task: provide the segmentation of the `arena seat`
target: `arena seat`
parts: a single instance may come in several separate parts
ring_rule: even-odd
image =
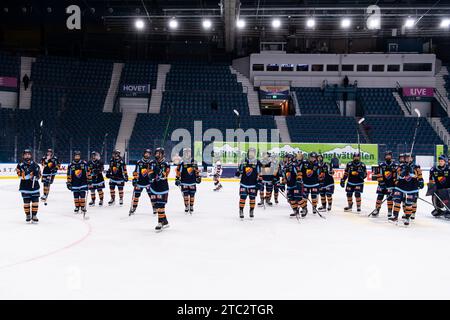
[[[368,116],[366,119],[366,124],[369,128],[368,132],[371,142],[376,144],[385,145],[387,149],[392,150],[398,157],[398,153],[405,152],[409,152],[412,143],[414,131],[415,130],[417,118],[413,117],[391,116],[381,117],[383,116]],[[417,134],[414,154],[429,155],[435,155],[435,144],[443,144],[442,140],[438,136],[428,122],[426,118],[420,118],[420,123]]]
[[[13,77],[18,79],[18,86],[20,82],[21,81],[20,76],[20,58],[16,56],[6,53],[0,52],[0,77]],[[0,90],[3,91],[13,91],[13,92],[18,90],[18,88],[5,87],[1,86],[0,85]]]
[[[158,64],[145,61],[129,61],[124,64],[121,76],[120,84],[150,84],[152,89],[156,88],[158,68]]]
[[[70,150],[81,149],[84,158],[88,157],[88,150],[102,150],[105,133],[108,133],[109,141],[106,146],[106,151],[109,155],[114,147],[113,138],[115,141],[120,126],[121,114],[106,113],[102,112],[105,98],[109,87],[113,64],[110,60],[80,60],[68,58],[47,57],[38,57],[32,68],[31,77],[33,81],[31,110],[28,115],[17,114],[18,119],[31,119],[37,123],[33,128],[38,128],[40,120],[44,120],[44,129],[41,150],[52,146],[63,161],[71,160]],[[30,137],[29,132],[21,132],[20,146],[33,146],[34,141]],[[56,144],[52,142],[52,137],[57,137]]]
[[[360,104],[363,110],[365,115],[404,115],[400,107],[392,94],[396,89],[392,88],[358,88],[357,95],[357,100]]]
[[[168,114],[139,114],[137,118],[129,144],[130,160],[137,160],[141,158],[142,152],[145,148],[155,148],[161,146],[167,127],[168,136],[166,142],[170,140],[170,135],[175,129],[184,128],[190,132],[192,140],[194,139],[194,121],[202,121],[202,133],[209,129],[214,128],[221,131],[225,140],[226,134],[226,129],[231,129],[235,130],[239,127],[245,131],[251,128],[258,129],[277,129],[273,116],[240,116],[239,126],[236,118],[231,114],[227,115],[221,114],[219,116],[214,114],[200,116],[192,115],[183,115],[182,117],[170,116],[170,122]],[[169,147],[174,144],[169,143],[165,143],[164,146]],[[191,148],[195,147],[191,144]]]
[[[324,96],[321,88],[315,87],[294,87],[290,89],[292,89],[296,94],[301,114],[334,114],[338,115],[340,112],[337,106],[334,98],[329,96]]]
[[[329,115],[325,116],[301,115],[303,116],[292,116],[286,117],[286,119],[291,139],[291,141],[300,142],[311,142],[334,143],[357,143],[357,134],[356,136],[357,125],[354,117],[346,117]],[[365,143],[364,136],[360,134],[361,143]]]
[[[173,112],[177,114],[186,115],[192,114],[199,115],[210,114],[213,105],[217,104],[218,111],[222,113],[232,113],[234,109],[238,110],[242,115],[248,115],[249,111],[247,99],[246,95],[243,91],[242,84],[237,81],[236,75],[231,73],[228,65],[218,64],[214,65],[197,63],[176,63],[171,65],[171,69],[167,76],[165,86],[161,107],[161,113],[169,113]]]

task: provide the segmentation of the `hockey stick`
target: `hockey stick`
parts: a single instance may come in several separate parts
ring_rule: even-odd
[[[367,216],[369,217],[375,214],[375,212],[379,211],[377,210],[379,209],[375,209]],[[380,206],[388,199],[386,198],[381,202]]]
[[[40,130],[40,132],[37,151],[40,155],[41,142],[42,142],[43,131],[42,133],[43,125],[43,120],[41,120],[39,128]]]
[[[360,140],[359,127],[356,128],[357,133],[358,147],[358,153],[360,153]],[[358,126],[359,125],[363,124],[361,123],[365,121],[365,118],[361,118],[358,122]]]
[[[109,134],[110,133],[105,133],[103,142],[102,149],[100,153],[103,158],[103,154],[105,150],[106,144],[106,140]]]
[[[446,204],[445,206],[445,204],[439,196],[435,193],[434,194],[438,200],[442,203],[447,210],[448,211],[450,212],[450,210]]]
[[[413,138],[413,141],[411,147],[410,154],[412,158],[412,154],[416,139],[417,133],[418,128],[420,124],[420,119],[421,115],[419,110],[416,108],[415,107],[414,111],[417,115],[417,118],[415,130]]]
[[[317,213],[321,218],[326,219],[326,217],[322,216],[319,211],[318,211],[316,207],[315,208],[312,202],[309,198],[310,197],[306,197],[307,201],[312,205],[313,211],[315,211],[315,213]]]

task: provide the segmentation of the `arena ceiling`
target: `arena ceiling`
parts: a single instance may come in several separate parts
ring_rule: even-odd
[[[71,4],[80,5],[84,21],[97,29],[102,28],[106,31],[114,33],[137,33],[152,35],[189,36],[199,36],[223,38],[227,48],[231,48],[237,37],[244,36],[277,41],[289,38],[299,38],[312,37],[316,38],[381,37],[401,36],[408,37],[450,37],[450,28],[441,28],[440,24],[444,18],[450,19],[450,0],[424,0],[420,1],[396,0],[353,1],[347,0],[298,1],[294,0],[133,0],[90,0],[56,1],[20,0],[16,1],[2,0],[0,4],[0,19],[5,24],[34,24],[65,19],[65,7]],[[370,14],[366,9],[371,5],[376,5],[380,8],[381,20],[379,29],[372,30],[367,27],[367,19]],[[414,28],[404,29],[405,20],[409,17],[415,21]],[[343,18],[351,19],[351,27],[341,28],[340,24]],[[136,30],[134,22],[140,18],[146,26],[141,30]],[[311,18],[315,18],[315,28],[306,28],[306,21]],[[245,20],[246,24],[242,30],[236,27],[236,19]],[[171,19],[176,19],[179,26],[175,29],[171,29],[168,24]],[[204,19],[211,20],[211,27],[205,30],[201,24]],[[279,19],[281,25],[276,29],[272,25],[273,19]]]

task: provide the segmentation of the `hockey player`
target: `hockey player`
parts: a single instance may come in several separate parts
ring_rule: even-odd
[[[403,163],[399,164],[396,175],[394,193],[394,204],[393,215],[387,219],[391,222],[398,222],[398,217],[402,203],[403,203],[404,214],[402,217],[405,227],[409,225],[411,217],[415,214],[413,207],[417,201],[419,190],[424,187],[424,182],[420,166],[413,163],[413,160],[410,154],[405,154]]]
[[[21,162],[17,164],[16,170],[17,174],[20,179],[20,183],[19,190],[22,196],[24,205],[24,210],[26,217],[27,222],[32,222],[37,223],[38,221],[37,215],[38,211],[40,190],[39,179],[41,175],[40,169],[38,164],[33,161],[32,157],[32,153],[30,149],[25,149],[22,154],[22,158]]]
[[[75,206],[74,213],[79,213],[80,208],[83,213],[87,213],[86,204],[86,194],[88,190],[88,186],[91,182],[91,178],[88,165],[86,161],[81,160],[81,151],[74,151],[72,161],[69,165],[67,171],[67,180],[66,184],[68,189],[73,192],[74,202]]]
[[[151,162],[150,169],[150,183],[151,199],[154,207],[158,215],[158,225],[154,228],[158,232],[165,228],[170,227],[166,216],[165,207],[167,203],[168,199],[169,187],[167,179],[169,175],[170,171],[170,167],[169,163],[165,159],[165,153],[164,149],[160,147],[155,150],[155,159]]]
[[[374,217],[377,217],[380,211],[382,202],[385,195],[387,197],[388,217],[392,217],[393,205],[393,194],[395,178],[396,171],[398,165],[392,160],[392,151],[385,151],[385,159],[382,163],[381,161],[378,166],[373,168],[373,178],[371,179],[376,179],[378,183],[377,192],[376,209],[370,214]]]
[[[333,196],[335,187],[334,184],[334,171],[331,165],[331,163],[327,163],[323,161],[323,156],[319,154],[318,156],[318,160],[320,172],[319,178],[320,186],[320,190],[319,190],[321,201],[321,207],[318,208],[319,211],[324,211],[326,210],[331,211],[332,207]],[[326,206],[328,202],[328,207]]]
[[[340,185],[342,188],[346,187],[347,198],[348,206],[343,209],[347,212],[352,211],[353,203],[353,193],[355,196],[357,207],[357,213],[361,212],[361,194],[363,193],[364,185],[364,180],[367,176],[366,168],[365,164],[360,161],[360,153],[353,153],[353,160],[347,164],[344,173],[344,177],[340,180]],[[347,184],[345,183],[348,178]]]
[[[280,189],[283,193],[285,190],[285,186],[282,182],[282,171],[283,165],[282,161],[275,161],[276,165],[276,168],[274,174],[273,180],[274,196],[274,201],[277,205],[279,202],[279,193]]]
[[[96,190],[99,196],[99,201],[98,205],[103,206],[104,193],[103,190],[105,188],[105,184],[103,174],[104,168],[104,164],[99,153],[94,150],[91,154],[91,158],[88,163],[89,171],[91,175],[91,184],[89,184],[89,188],[91,196],[91,200],[88,206],[95,206],[96,196]]]
[[[181,162],[177,165],[176,170],[176,176],[175,185],[181,188],[181,192],[183,193],[183,196],[185,208],[185,213],[188,214],[188,213],[192,214],[194,210],[194,206],[196,190],[196,184],[201,183],[201,178],[197,162],[192,158],[191,152],[191,148],[184,148]]]
[[[215,189],[214,187],[213,191],[219,191],[222,187],[221,182],[220,184],[220,179],[223,171],[222,166],[220,161],[217,161],[213,169],[213,178]]]
[[[242,221],[244,218],[244,209],[247,197],[249,198],[249,204],[250,208],[249,215],[252,220],[254,218],[254,214],[255,200],[257,191],[261,188],[262,179],[261,175],[261,165],[260,161],[256,157],[256,148],[249,148],[247,155],[245,159],[239,166],[235,176],[240,178],[240,193],[239,212],[239,216]]]
[[[293,154],[287,153],[285,156],[285,163],[283,169],[282,176],[283,174],[282,183],[286,186],[287,192],[287,199],[293,211],[290,217],[298,217],[300,207],[304,204],[305,200],[302,196],[303,192],[302,193],[303,186],[301,178],[301,174],[298,170],[298,166],[296,164],[295,158]]]
[[[438,159],[438,165],[431,168],[429,177],[428,190],[427,195],[433,195],[438,192],[438,190],[446,189],[450,188],[450,167],[447,163],[448,159],[445,155],[440,155]],[[439,215],[438,210],[434,209],[432,215],[437,216]]]
[[[438,165],[434,166],[430,169],[429,182],[429,187],[437,190],[442,189],[450,188],[450,168],[447,164],[447,157],[444,155],[440,155],[438,159]]]
[[[260,192],[260,201],[257,206],[262,206],[264,203],[264,201],[270,206],[274,205],[271,200],[274,184],[274,172],[275,174],[274,164],[271,158],[269,153],[265,152],[261,161],[261,170],[262,182]]]
[[[43,168],[42,175],[43,190],[43,194],[41,200],[45,202],[47,200],[50,189],[51,184],[53,184],[55,176],[60,168],[60,163],[58,159],[54,154],[53,149],[48,149],[45,156],[43,156],[41,160],[41,164]]]
[[[311,200],[313,208],[313,212],[315,215],[317,208],[318,197],[319,191],[319,178],[321,171],[318,164],[317,159],[317,152],[310,152],[308,161],[304,161],[299,171],[301,175],[301,177],[303,184],[303,196],[305,201],[302,202],[302,217],[306,216],[308,212],[307,205],[307,200],[309,195],[311,195]]]
[[[114,150],[112,156],[112,157],[109,163],[109,168],[105,176],[110,179],[109,185],[110,187],[111,200],[107,203],[111,206],[115,204],[115,187],[117,187],[119,194],[119,204],[123,206],[123,191],[125,183],[128,179],[127,169],[126,165],[121,157],[119,150]]]
[[[151,157],[152,153],[150,149],[145,149],[143,153],[142,159],[139,160],[136,164],[135,171],[134,169],[132,184],[134,188],[133,192],[132,205],[130,209],[129,214],[130,215],[134,214],[138,205],[139,199],[143,190],[145,189],[150,199],[151,199],[150,183],[151,161]]]

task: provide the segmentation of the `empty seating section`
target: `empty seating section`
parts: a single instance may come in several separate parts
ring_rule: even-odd
[[[9,54],[0,52],[0,77],[10,77],[17,78],[17,82],[19,86],[20,80],[20,58]],[[0,90],[3,91],[17,91],[18,87],[14,88],[3,86],[0,85]]]
[[[397,89],[391,88],[358,88],[357,94],[359,103],[362,108],[365,115],[403,115],[403,113],[395,98],[392,93]]]
[[[154,63],[142,61],[129,61],[131,62],[126,62],[122,71],[120,84],[140,84],[138,85],[146,84],[150,84],[152,89],[156,88],[157,79],[158,65]]]
[[[32,68],[33,91],[31,109],[27,115],[18,114],[17,121],[33,121],[34,125],[29,127],[38,129],[40,121],[44,121],[41,150],[52,146],[63,161],[71,160],[70,150],[80,149],[84,157],[88,157],[88,150],[102,150],[105,133],[109,134],[106,146],[106,152],[110,155],[120,126],[121,114],[102,113],[105,98],[109,87],[112,70],[112,62],[96,60],[82,61],[74,59],[55,57],[38,57]],[[20,133],[19,148],[35,145],[27,130]]]
[[[286,117],[286,120],[292,142],[311,142],[334,143],[356,143],[357,139],[356,135],[357,125],[354,117],[329,116],[321,116],[303,115],[298,117],[292,116]],[[361,142],[364,143],[366,142],[361,134]]]
[[[243,91],[242,84],[237,81],[236,75],[231,73],[228,65],[208,65],[196,63],[177,63],[171,65],[170,71],[167,75],[161,108],[162,113],[194,114],[198,115],[207,114],[211,111],[211,106],[217,104],[218,111],[221,113],[233,112],[234,108],[244,115],[249,114],[246,94]]]
[[[301,114],[335,114],[339,116],[340,112],[337,106],[334,98],[329,96],[324,96],[321,88],[315,87],[293,87],[292,89],[296,94]]]
[[[164,135],[167,127],[167,136],[164,145],[170,153],[170,147],[177,143],[170,142],[172,132],[177,129],[184,128],[190,132],[192,141],[194,138],[194,121],[202,121],[202,133],[209,129],[214,128],[221,131],[224,141],[226,138],[226,129],[231,129],[235,130],[238,126],[245,131],[251,128],[258,129],[277,129],[273,116],[241,116],[239,126],[236,118],[232,114],[228,115],[206,115],[204,116],[186,115],[182,117],[171,116],[169,122],[169,114],[156,115],[152,114],[139,114],[136,121],[129,145],[130,155],[130,160],[138,160],[142,155],[142,150],[149,147],[154,148],[163,145]],[[268,134],[270,138],[270,130]],[[191,144],[191,148],[195,147]]]
[[[386,145],[386,149],[390,149],[397,155],[402,152],[409,152],[411,147],[414,131],[416,124],[417,118],[413,117],[398,117],[393,116],[387,117],[378,117],[370,116],[366,118],[366,125],[369,127],[368,134],[372,142],[381,145]],[[435,155],[435,144],[443,144],[443,143],[425,118],[420,118],[420,125],[418,129],[415,147],[414,154],[427,155]]]
[[[450,100],[450,75],[444,75],[443,77],[445,81],[444,88],[445,86],[447,96]],[[445,67],[448,71],[450,74],[450,70],[449,66],[445,66]]]
[[[241,115],[248,115],[249,111],[246,94],[241,92],[181,92],[167,91],[163,93],[161,113],[172,113],[176,115],[203,115],[211,113],[211,106],[213,102],[217,102],[217,111],[224,114],[229,113],[233,113],[233,109],[237,109]]]

